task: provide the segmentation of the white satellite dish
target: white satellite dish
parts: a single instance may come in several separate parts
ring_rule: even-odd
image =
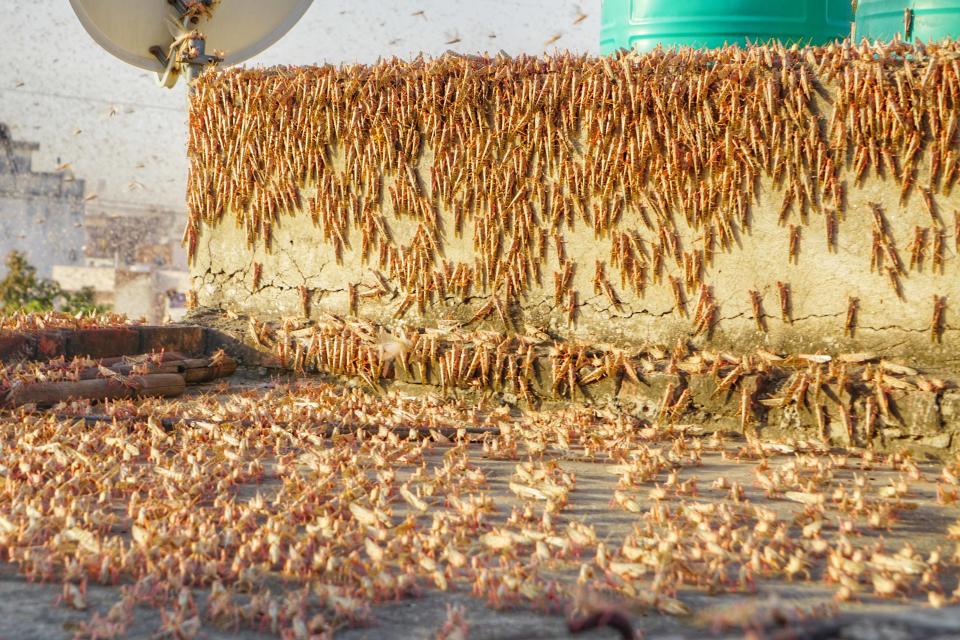
[[[190,71],[193,76],[204,66],[212,63],[237,64],[268,48],[291,29],[311,5],[312,0],[69,0],[81,23],[93,39],[110,53],[129,64],[158,73],[162,85],[172,86],[181,71]]]

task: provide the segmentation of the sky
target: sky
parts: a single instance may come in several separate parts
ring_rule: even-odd
[[[98,47],[83,30],[67,0],[36,0],[7,3],[2,16],[4,38],[0,38],[0,121],[8,125],[14,138],[38,142],[41,146],[34,158],[35,171],[72,171],[77,178],[86,180],[89,210],[158,208],[185,211],[186,157],[186,90],[182,84],[170,91],[156,86],[153,74],[126,65]],[[382,57],[412,58],[421,52],[435,57],[449,50],[465,53],[505,51],[510,54],[565,50],[596,53],[599,49],[600,0],[314,0],[304,17],[279,43],[243,65],[301,65],[319,63],[373,62]]]

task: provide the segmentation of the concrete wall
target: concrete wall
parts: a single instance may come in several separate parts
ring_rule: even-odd
[[[5,125],[0,122],[0,257],[4,257],[12,250],[23,251],[42,277],[50,277],[55,264],[80,264],[83,260],[84,234],[84,181],[73,179],[65,173],[42,173],[33,171],[31,157],[38,148],[38,144],[12,140]]]
[[[185,269],[186,261],[181,242],[185,216],[180,212],[155,208],[122,206],[111,203],[104,204],[94,201],[88,205],[85,222],[87,239],[85,254],[88,258],[101,258],[116,259],[120,265],[149,264],[160,267]]]
[[[75,292],[87,287],[92,288],[96,294],[110,294],[111,298],[116,288],[118,270],[112,266],[78,266],[56,265],[52,271],[52,278],[65,290],[69,292]]]
[[[156,287],[156,274],[151,271],[118,271],[114,301],[114,309],[121,309],[128,317],[137,319],[141,318],[154,322],[158,321],[158,310],[162,308],[162,298]]]
[[[948,365],[960,360],[960,280],[956,129],[960,80],[950,58],[957,46],[913,53],[917,63],[907,66],[889,52],[846,49],[660,54],[614,61],[588,58],[498,59],[447,57],[428,63],[223,74],[206,78],[192,105],[189,245],[193,245],[193,281],[200,304],[267,317],[331,313],[426,325],[453,322],[616,344],[671,343],[677,338],[741,350],[756,346],[797,352],[873,350]],[[631,266],[613,256],[628,236],[637,248]],[[789,286],[789,309],[781,313],[781,284]],[[786,192],[807,194],[784,207]],[[557,297],[555,281],[573,274]],[[883,254],[879,269],[874,266],[874,246]],[[606,276],[595,280],[599,262]]]
[[[186,311],[181,301],[189,287],[189,277],[186,271],[157,269],[150,265],[140,265],[132,268],[112,266],[91,266],[73,267],[60,265],[53,268],[53,278],[65,291],[78,291],[85,287],[93,287],[97,302],[108,305],[114,312],[124,314],[133,319],[144,318],[147,322],[158,323],[181,320]]]

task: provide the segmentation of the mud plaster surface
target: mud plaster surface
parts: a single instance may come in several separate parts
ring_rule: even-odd
[[[694,338],[695,342],[742,350],[757,346],[794,352],[876,350],[922,362],[948,366],[960,364],[960,267],[953,240],[953,211],[960,209],[960,191],[938,197],[938,214],[945,226],[944,274],[932,272],[930,256],[933,239],[928,233],[927,256],[923,270],[911,270],[901,279],[903,299],[897,298],[885,274],[870,271],[873,217],[870,202],[880,203],[904,266],[908,265],[915,226],[929,227],[933,224],[916,188],[902,209],[899,205],[899,187],[872,174],[859,188],[847,184],[846,216],[839,220],[835,251],[827,245],[824,215],[811,212],[802,228],[797,263],[788,261],[788,230],[776,222],[782,194],[769,180],[762,180],[752,207],[750,230],[737,232],[737,243],[728,253],[717,247],[713,265],[705,264],[704,281],[712,285],[719,310],[718,324],[710,337],[694,336],[691,319],[678,314],[667,275],[684,276],[672,258],[665,259],[663,282],[649,285],[642,299],[620,285],[619,273],[610,264],[610,238],[597,236],[580,218],[565,233],[567,256],[577,264],[572,287],[581,291],[576,324],[570,325],[565,311],[554,304],[553,277],[559,262],[551,240],[540,286],[532,285],[527,297],[510,308],[512,328],[538,327],[560,337],[621,344],[668,343],[679,337]],[[348,285],[355,284],[360,292],[376,287],[376,259],[364,264],[356,248],[344,251],[341,265],[305,212],[281,216],[270,252],[260,244],[251,250],[229,212],[215,228],[204,227],[192,273],[200,304],[249,313],[265,318],[303,315],[299,287],[311,290],[311,313],[349,314]],[[490,297],[476,285],[469,299],[450,297],[419,315],[415,304],[400,320],[411,324],[428,325],[449,320],[467,321]],[[455,236],[450,215],[441,214],[443,260],[473,264],[475,257],[469,220],[462,237]],[[359,316],[381,321],[393,318],[404,295],[396,290],[379,301],[360,301]],[[592,282],[596,260],[607,262],[607,274],[625,304],[618,310],[602,295],[594,295]],[[934,295],[947,297],[942,343],[932,344],[930,334]],[[416,229],[416,220],[392,218],[388,198],[383,205],[395,241],[400,243]],[[791,286],[792,323],[781,320],[777,281]],[[757,329],[748,293],[751,288],[761,292],[766,333]],[[860,299],[856,330],[851,338],[844,331],[849,295]],[[681,221],[683,251],[700,247],[703,240]],[[619,229],[642,228],[637,212],[627,208],[620,221]],[[260,286],[253,290],[253,262],[264,265]],[[494,313],[482,325],[502,330],[503,326]],[[686,308],[691,316],[696,304],[696,294],[687,293]],[[314,193],[309,186],[304,192],[304,202]],[[792,212],[789,222],[799,224],[798,216]],[[922,171],[917,183],[926,184]]]

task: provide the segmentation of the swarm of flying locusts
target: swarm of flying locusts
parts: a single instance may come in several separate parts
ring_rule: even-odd
[[[349,251],[378,275],[376,285],[350,283],[349,313],[357,314],[365,300],[388,298],[400,315],[450,297],[485,299],[471,320],[510,323],[510,310],[536,287],[554,287],[554,305],[573,322],[591,294],[614,309],[658,286],[674,301],[675,316],[690,321],[693,334],[709,334],[720,319],[720,299],[743,300],[762,332],[773,317],[764,308],[760,290],[715,291],[709,280],[717,253],[736,251],[738,237],[750,230],[763,179],[772,182],[779,201],[776,214],[785,235],[784,260],[799,262],[804,229],[825,235],[827,248],[838,252],[838,231],[849,216],[873,216],[872,252],[862,257],[863,277],[882,277],[896,296],[904,296],[903,278],[920,269],[939,277],[960,244],[960,215],[943,207],[960,174],[956,141],[960,106],[960,67],[957,43],[858,45],[847,42],[818,48],[770,46],[658,52],[599,58],[566,54],[536,58],[445,55],[435,60],[389,61],[380,64],[230,71],[202,78],[190,110],[189,222],[184,235],[193,257],[202,229],[230,215],[245,232],[249,246],[270,250],[275,227],[287,216],[309,214],[316,228],[316,242],[331,248],[339,261]],[[869,177],[898,184],[901,207],[877,204],[848,212],[848,196]],[[580,263],[565,242],[566,233],[581,223],[609,246],[606,259]],[[930,304],[930,337],[937,342],[945,329],[948,283],[942,294],[910,304]],[[895,237],[888,222],[908,207],[925,212],[912,237]],[[462,234],[472,239],[473,261],[447,259],[444,244]],[[790,282],[778,282],[783,321],[791,323]],[[396,219],[416,227],[402,243],[390,229]],[[578,275],[595,274],[592,291],[578,291]],[[309,316],[312,292],[303,287],[304,310]],[[839,316],[837,334],[852,333]]]

